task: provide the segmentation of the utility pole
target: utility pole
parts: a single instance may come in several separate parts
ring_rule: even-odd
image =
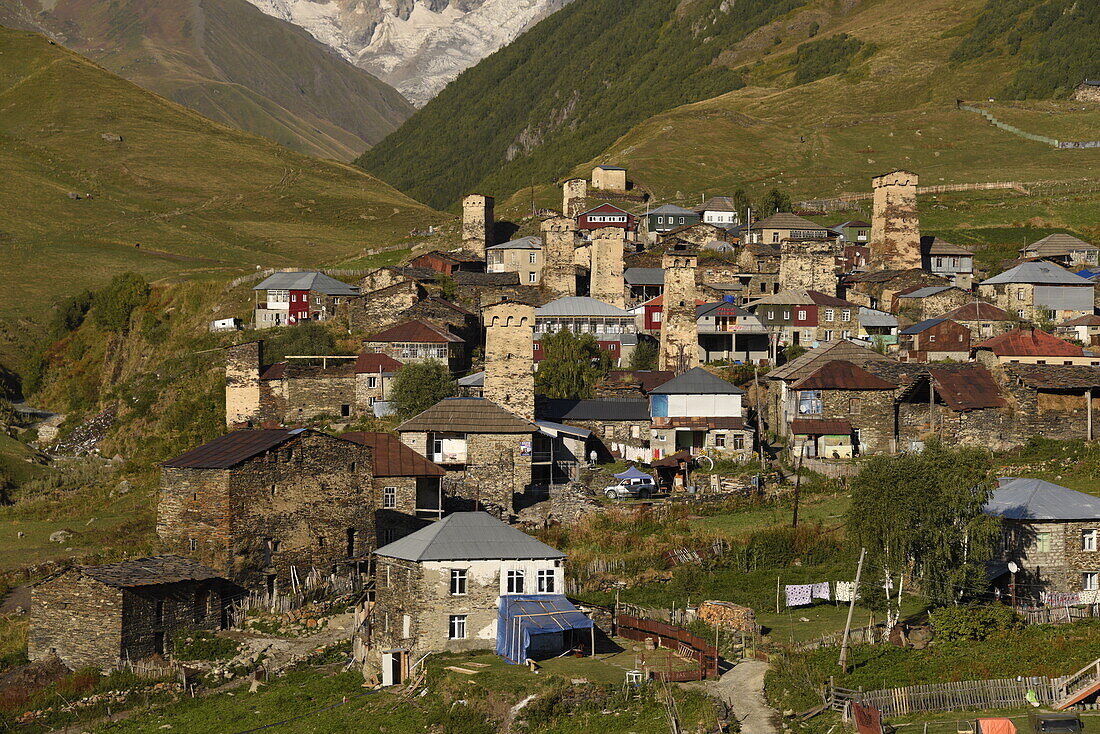
[[[805,453],[805,444],[799,444],[799,460],[796,471],[796,482],[794,494],[794,501],[792,523],[792,528],[797,528],[798,524],[798,518],[800,494],[801,470]]]
[[[849,637],[854,610],[855,602],[859,592],[862,568],[865,556],[865,548],[861,548],[861,552],[857,567],[857,572],[855,582],[855,587],[852,591],[842,643],[839,664],[843,672],[847,673],[847,660],[849,648]]]

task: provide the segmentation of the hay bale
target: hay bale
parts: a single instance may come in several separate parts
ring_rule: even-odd
[[[701,620],[715,626],[727,629],[746,632],[752,632],[756,630],[757,626],[753,609],[725,601],[709,600],[700,603],[697,609],[697,617]]]

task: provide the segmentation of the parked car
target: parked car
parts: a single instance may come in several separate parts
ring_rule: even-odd
[[[1040,734],[1077,734],[1083,731],[1084,725],[1079,715],[1072,713],[1053,713],[1033,712],[1029,715],[1030,731]]]
[[[651,478],[631,478],[622,480],[618,483],[607,487],[603,491],[604,495],[610,499],[623,499],[634,498],[645,499],[653,495],[658,491],[655,481]]]

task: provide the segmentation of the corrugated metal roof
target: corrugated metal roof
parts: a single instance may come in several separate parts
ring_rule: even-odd
[[[992,304],[975,301],[959,307],[943,315],[942,318],[958,321],[1015,321],[1016,317],[1012,316],[1006,311]]]
[[[789,289],[765,296],[746,304],[747,307],[756,307],[762,305],[812,305],[857,308],[857,304],[847,301],[843,299],[816,291],[803,289]]]
[[[651,390],[649,394],[725,394],[740,395],[744,394],[744,390],[714,375],[701,367],[695,367]]]
[[[295,437],[309,429],[243,429],[222,436],[165,462],[161,465],[171,468],[183,468],[216,469],[229,468],[261,454]]]
[[[590,430],[545,420],[536,420],[536,425],[545,432],[550,432],[551,436],[561,433],[581,438],[588,438],[593,434]]]
[[[536,426],[493,402],[484,398],[451,397],[446,398],[420,414],[406,421],[397,427],[398,432],[419,432],[440,431],[464,433],[501,434],[520,434],[537,432]]]
[[[947,319],[939,318],[935,318],[931,319],[927,319],[912,325],[898,332],[902,335],[913,335],[921,333],[939,324],[943,323]]]
[[[819,367],[829,361],[837,360],[848,361],[865,368],[869,362],[879,361],[893,363],[894,359],[846,340],[831,342],[825,342],[788,363],[769,372],[767,378],[795,381],[809,375]]]
[[[115,587],[135,587],[203,580],[219,578],[217,572],[210,568],[185,557],[170,554],[140,558],[109,564],[79,567],[80,573],[107,585]]]
[[[485,371],[480,371],[464,377],[462,377],[457,379],[457,384],[461,387],[484,387]]]
[[[790,423],[791,433],[801,435],[851,435],[852,427],[849,421],[841,419],[793,419]]]
[[[628,268],[624,271],[624,279],[627,285],[652,286],[659,286],[664,284],[664,270],[661,268],[649,268],[634,267]]]
[[[752,230],[771,229],[825,230],[829,229],[824,225],[818,224],[795,214],[787,212],[779,212],[754,223],[750,226]]]
[[[1100,499],[1038,478],[998,478],[998,488],[993,491],[982,512],[1012,520],[1089,520],[1100,519]]]
[[[490,250],[528,249],[541,249],[543,246],[542,239],[537,236],[527,236],[503,243],[491,246],[485,249]]]
[[[375,373],[393,373],[401,369],[404,365],[400,362],[382,353],[362,353],[358,355],[355,364],[355,371],[358,374]]]
[[[606,165],[597,165],[595,168],[602,170],[611,171],[625,171],[626,169],[622,167]]]
[[[555,317],[586,317],[590,316],[605,317],[634,318],[630,312],[590,297],[573,296],[556,299],[535,310],[536,318]]]
[[[349,432],[341,434],[341,438],[371,448],[373,477],[441,477],[445,475],[445,470],[422,456],[391,434],[380,432]]]
[[[458,512],[448,516],[375,551],[375,555],[417,562],[459,560],[559,559],[566,557],[563,553],[526,534],[517,528],[508,525],[483,512]]]
[[[835,360],[827,363],[808,376],[792,385],[790,389],[799,390],[835,389],[844,390],[893,390],[895,385],[874,375],[860,367],[850,362]]]
[[[650,210],[649,214],[663,214],[686,215],[696,216],[696,212],[673,204],[665,204],[654,209]]]
[[[1057,326],[1060,328],[1065,327],[1088,326],[1100,326],[1100,315],[1092,314],[1087,314],[1068,321],[1063,322]]]
[[[539,402],[537,409],[540,417],[557,422],[590,420],[597,421],[646,421],[650,420],[649,401],[643,398],[598,398],[582,400],[562,399],[548,399]]]
[[[898,298],[925,298],[942,293],[954,287],[945,285],[943,286],[928,286],[912,289],[914,290],[906,291],[896,294]]]
[[[431,323],[419,319],[400,324],[366,337],[363,341],[368,342],[398,343],[402,342],[413,343],[463,343],[463,339]]]
[[[860,324],[865,327],[897,327],[899,324],[897,317],[890,313],[875,309],[860,306],[858,318]]]
[[[1000,389],[992,376],[984,366],[973,362],[948,366],[928,366],[928,373],[935,385],[938,396],[952,409],[958,411],[1003,407],[1005,402],[1000,393]]]
[[[1054,356],[1077,357],[1086,356],[1082,348],[1038,329],[1032,328],[1018,328],[975,345],[979,349],[988,349],[998,356],[1026,356],[1043,357]]]
[[[300,272],[278,272],[273,274],[254,287],[253,290],[301,290],[314,291],[333,296],[345,295],[350,296],[359,294],[359,288],[339,281],[323,273],[315,271]]]
[[[1043,262],[1026,262],[981,282],[980,285],[1010,284],[1016,283],[1094,287],[1092,282],[1051,263]]]

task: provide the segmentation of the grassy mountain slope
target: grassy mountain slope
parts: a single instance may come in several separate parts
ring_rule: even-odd
[[[1007,13],[1000,2],[925,0],[917,12],[902,0],[822,0],[774,5],[768,13],[755,14],[741,2],[725,17],[703,0],[662,6],[667,21],[644,23],[633,13],[613,29],[637,33],[637,43],[662,50],[651,76],[634,76],[635,68],[588,52],[582,58],[607,85],[595,92],[570,70],[548,77],[574,49],[572,20],[599,9],[601,0],[579,0],[457,80],[398,131],[363,156],[359,163],[402,189],[442,206],[474,188],[503,197],[533,184],[582,172],[595,161],[630,165],[633,178],[666,197],[680,191],[694,200],[701,188],[778,184],[806,196],[867,188],[866,179],[891,167],[912,166],[930,183],[1021,177],[1030,179],[1087,175],[1096,151],[1057,151],[1002,134],[975,114],[954,111],[954,99],[984,99],[1017,89],[1018,97],[1066,92],[1065,79],[1096,75],[1095,6],[1059,0],[1013,0]],[[715,98],[684,105],[700,87],[689,82],[712,52],[707,78],[725,79],[731,91]],[[1043,50],[1072,46],[1074,69],[1051,68]],[[668,56],[670,38],[689,39],[700,55]],[[661,96],[645,84],[659,77],[667,92]],[[724,26],[735,11],[740,25],[735,35]],[[627,44],[618,33],[608,33],[607,43]],[[516,139],[529,142],[526,149],[509,148]],[[615,134],[618,142],[593,148]],[[707,41],[725,31],[718,44]]]
[[[341,58],[301,28],[266,15],[245,0],[125,0],[109,3],[91,0],[0,0],[0,23],[44,33],[129,80],[218,121],[270,138],[302,153],[348,161],[398,127],[414,109],[396,90]]]
[[[40,322],[44,310],[62,296],[105,283],[113,274],[130,269],[151,278],[182,274],[223,278],[244,268],[302,266],[345,261],[369,249],[401,242],[413,228],[440,221],[443,217],[352,166],[308,158],[267,140],[218,124],[141,89],[35,34],[0,28],[0,201],[6,202],[0,237],[6,256],[0,262],[0,277],[21,285],[0,295],[0,317],[30,317]]]

